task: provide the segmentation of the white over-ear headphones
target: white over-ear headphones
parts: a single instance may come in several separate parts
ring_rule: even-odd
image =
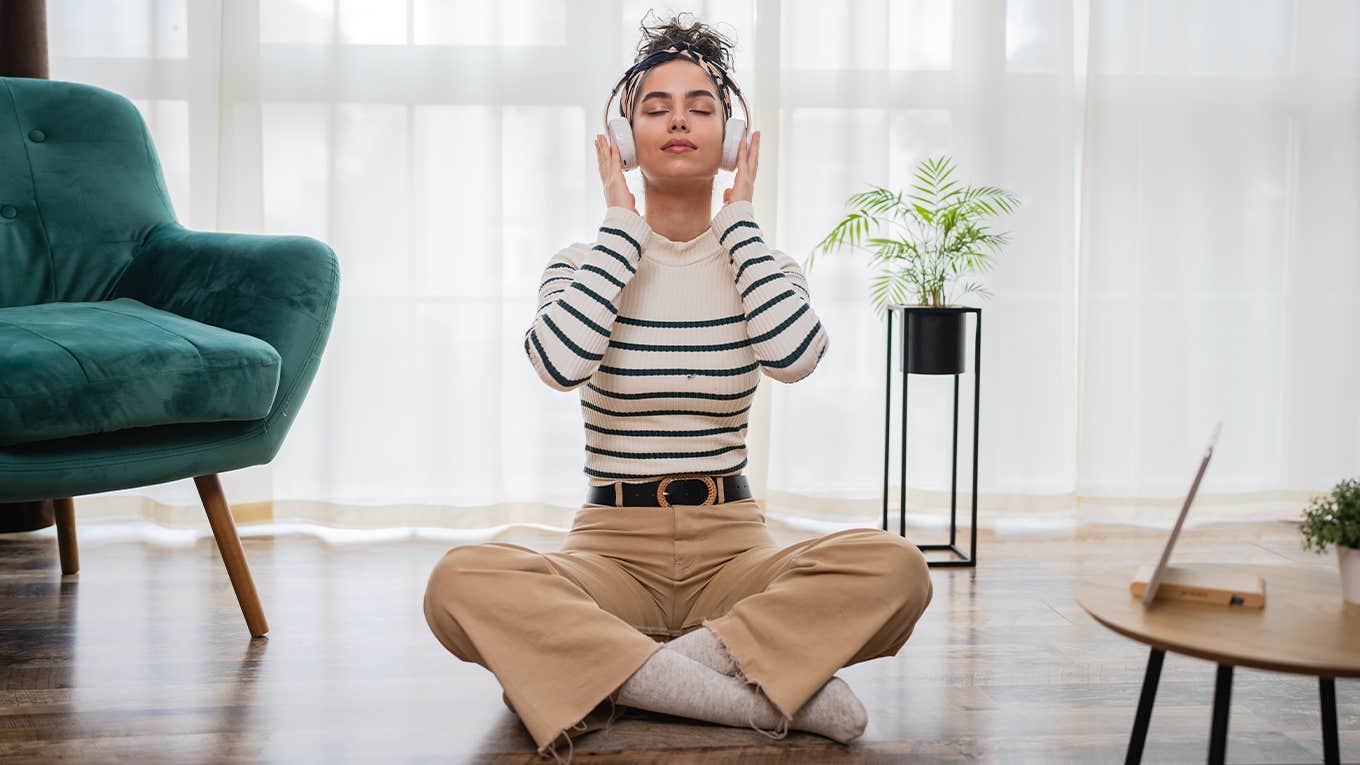
[[[658,51],[635,63],[623,76],[613,89],[605,106],[606,130],[611,142],[618,146],[624,171],[638,167],[636,148],[633,140],[631,121],[625,116],[609,118],[609,107],[618,91],[635,73],[650,68],[656,64],[682,55],[679,51],[688,47],[680,44],[665,51]],[[721,169],[732,171],[736,168],[739,147],[747,128],[747,120],[732,116],[726,121],[722,151]],[[751,111],[740,90],[723,72],[701,56],[697,61],[709,74],[722,95],[724,83],[737,95],[747,119],[751,116]],[[713,73],[715,69],[720,73],[722,82]],[[621,100],[620,105],[621,110],[627,107]]]

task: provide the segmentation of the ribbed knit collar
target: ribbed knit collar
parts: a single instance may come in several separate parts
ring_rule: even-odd
[[[642,250],[642,257],[663,265],[677,267],[689,265],[715,255],[722,248],[717,236],[711,226],[694,238],[685,242],[674,242],[652,230]]]

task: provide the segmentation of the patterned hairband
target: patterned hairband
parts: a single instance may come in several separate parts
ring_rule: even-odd
[[[655,52],[638,61],[628,75],[619,104],[621,115],[630,119],[637,93],[635,91],[645,73],[658,64],[683,56],[703,68],[715,85],[726,116],[732,117],[732,108],[727,86],[730,81],[725,71],[720,67],[710,61],[700,52],[690,47],[688,43],[681,41],[662,51]]]

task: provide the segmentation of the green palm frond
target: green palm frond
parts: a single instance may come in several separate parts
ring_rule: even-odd
[[[976,217],[984,215],[993,216],[1000,214],[1008,214],[1018,207],[1019,202],[1017,198],[1005,190],[991,186],[970,187],[963,192],[956,201],[956,205],[965,211],[969,217]]]
[[[911,298],[913,285],[917,282],[917,275],[911,269],[905,269],[901,271],[886,271],[876,275],[871,280],[870,295],[876,312],[881,320],[886,316],[888,303],[901,304],[907,304]]]
[[[865,211],[873,213],[884,214],[900,206],[901,202],[901,192],[896,193],[881,187],[875,186],[868,191],[856,194],[849,198],[848,204]]]
[[[961,193],[957,183],[952,180],[953,167],[947,155],[932,159],[928,159],[919,166],[915,174],[918,182],[912,189],[916,192],[910,196],[933,215],[950,200]]]
[[[863,249],[869,254],[868,267],[880,266],[883,270],[872,278],[870,294],[881,319],[889,302],[906,304],[914,296],[920,304],[948,304],[948,284],[968,272],[983,272],[995,267],[994,257],[1011,241],[1008,232],[994,232],[983,219],[1011,213],[1020,206],[1020,200],[1006,189],[989,185],[967,186],[954,179],[955,167],[948,154],[922,160],[915,169],[914,182],[906,193],[875,185],[846,199],[849,211],[822,240],[804,265],[810,270],[817,254],[842,248]],[[991,296],[991,292],[976,282],[963,283],[961,293]]]
[[[994,296],[992,291],[978,284],[971,282],[964,284],[960,294],[977,294],[989,298]]]
[[[887,263],[897,260],[914,260],[918,258],[918,252],[915,245],[906,241],[876,237],[868,240],[869,244],[873,246],[870,264],[881,261]]]
[[[819,243],[818,247],[824,250],[828,250],[846,245],[857,246],[860,240],[868,235],[870,225],[876,226],[881,224],[881,220],[870,213],[857,210],[849,214],[835,226],[831,232]]]

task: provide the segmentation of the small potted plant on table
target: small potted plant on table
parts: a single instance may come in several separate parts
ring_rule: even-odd
[[[966,340],[965,307],[949,303],[948,285],[970,271],[985,271],[993,266],[990,256],[1008,242],[1009,234],[994,232],[981,222],[984,218],[1012,212],[1020,203],[1012,193],[994,186],[963,186],[953,179],[954,165],[946,154],[920,163],[910,195],[876,186],[850,197],[846,205],[855,208],[818,244],[818,251],[830,252],[843,246],[867,247],[872,263],[882,263],[883,269],[873,277],[870,292],[877,313],[882,319],[891,305],[904,307],[903,343],[906,371],[919,374],[958,374],[964,371]],[[979,284],[965,281],[960,294],[975,293],[990,297],[991,293]],[[901,237],[870,236],[870,227],[895,231]],[[916,296],[916,305],[906,305],[910,293]],[[815,251],[806,266],[810,269],[815,259]]]
[[[1343,599],[1348,603],[1360,605],[1360,479],[1347,479],[1339,482],[1330,493],[1316,497],[1305,511],[1300,527],[1304,548],[1322,554],[1330,546],[1336,547],[1342,584]]]

